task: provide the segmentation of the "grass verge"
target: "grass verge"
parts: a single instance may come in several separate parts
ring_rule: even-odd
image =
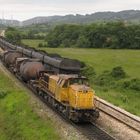
[[[19,86],[15,85],[17,84],[7,76],[0,70],[0,140],[48,140],[58,140],[61,138],[55,129],[55,126],[54,126],[49,118],[47,119],[49,120],[45,121],[36,114],[33,110],[29,102],[29,96],[24,89]]]

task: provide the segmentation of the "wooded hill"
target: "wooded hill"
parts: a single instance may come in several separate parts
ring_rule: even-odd
[[[15,20],[1,20],[0,18],[0,23],[10,26],[10,25],[17,26],[21,25],[24,26],[35,24],[49,24],[53,25],[64,24],[70,23],[83,24],[87,24],[95,22],[99,22],[108,21],[106,22],[113,21],[125,21],[135,23],[139,23],[140,21],[140,10],[124,10],[126,11],[114,12],[99,12],[91,14],[81,15],[78,14],[76,15],[56,16],[37,17],[27,20],[26,20],[22,22]]]

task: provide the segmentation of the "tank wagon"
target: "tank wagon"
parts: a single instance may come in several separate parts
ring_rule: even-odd
[[[0,48],[0,59],[2,59],[5,52],[4,50]]]
[[[9,51],[5,52],[3,56],[3,60],[5,63],[7,67],[15,66],[14,65],[16,61],[16,58],[22,57],[22,54],[16,51]]]
[[[20,75],[23,80],[23,81],[28,82],[28,81],[37,79],[39,77],[39,73],[40,71],[44,71],[45,69],[43,64],[39,60],[33,59],[26,59],[22,61],[19,67],[19,71]]]
[[[38,51],[34,49],[18,46],[13,45],[2,39],[0,39],[0,44],[2,47],[3,48],[9,50],[9,49],[11,50],[15,50],[20,53],[22,53],[24,57],[36,58],[37,59],[41,60],[42,62],[45,66],[47,68],[50,70],[52,70],[56,72],[57,73],[63,73],[67,74],[72,73],[78,74],[80,72],[81,68],[81,66],[82,66],[80,61],[72,59],[64,58],[63,59],[60,55],[56,54],[49,54],[43,51]]]

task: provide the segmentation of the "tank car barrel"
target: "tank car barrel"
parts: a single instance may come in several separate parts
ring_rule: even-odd
[[[21,63],[20,68],[20,74],[22,78],[25,82],[32,80],[34,80],[39,76],[39,72],[42,71],[46,70],[45,69],[42,63],[43,62],[40,62],[35,59],[35,60],[28,59],[26,60],[25,60]]]
[[[26,57],[40,59],[46,66],[50,68],[49,70],[55,70],[55,72],[60,73],[76,73],[78,74],[80,72],[81,68],[81,62],[76,60],[63,58],[60,55],[56,54],[50,54],[46,53],[43,51],[37,51],[37,50],[25,47],[17,46],[13,45],[10,43],[1,38],[0,41],[0,45],[7,50],[15,50],[20,53],[21,53]]]

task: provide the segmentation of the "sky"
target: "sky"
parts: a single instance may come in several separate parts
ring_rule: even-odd
[[[0,0],[0,18],[9,19],[16,19],[21,21],[38,16],[47,16],[58,15],[77,14],[83,14],[81,15],[89,14],[97,12],[108,11],[117,11],[134,9],[135,10],[140,10],[140,0]]]

